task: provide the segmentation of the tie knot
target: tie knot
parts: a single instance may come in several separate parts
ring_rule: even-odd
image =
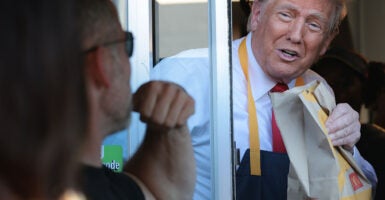
[[[271,90],[271,92],[283,92],[287,90],[288,90],[288,86],[286,84],[282,83],[277,83]]]

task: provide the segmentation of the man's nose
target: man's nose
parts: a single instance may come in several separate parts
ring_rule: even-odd
[[[302,41],[304,32],[304,28],[305,24],[303,20],[298,19],[294,21],[293,21],[289,28],[288,34],[287,35],[287,39],[292,42],[296,44],[300,44]]]

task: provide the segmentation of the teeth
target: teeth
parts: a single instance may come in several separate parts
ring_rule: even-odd
[[[298,54],[294,51],[286,50],[282,50],[282,52],[286,53],[284,54],[289,54],[291,56],[295,56]]]

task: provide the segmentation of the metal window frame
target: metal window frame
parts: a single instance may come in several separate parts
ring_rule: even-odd
[[[218,200],[235,199],[233,188],[234,173],[232,147],[233,142],[231,121],[232,117],[231,100],[231,34],[231,0],[209,0],[209,46],[211,70],[211,127],[211,148],[212,170],[211,174],[212,180],[212,187],[211,189],[212,199]]]
[[[149,80],[150,74],[150,70],[153,66],[153,59],[152,38],[153,32],[151,24],[152,24],[152,0],[128,0],[127,4],[128,8],[127,19],[127,29],[132,32],[134,36],[134,52],[131,58],[131,87],[132,91],[136,91],[140,85]],[[145,133],[145,125],[140,120],[138,114],[132,112],[129,130],[128,139],[129,143],[128,152],[129,157],[132,157],[143,140]],[[123,1],[127,1],[127,0],[120,0]]]

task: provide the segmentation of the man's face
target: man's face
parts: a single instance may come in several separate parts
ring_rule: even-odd
[[[111,129],[117,131],[125,128],[129,120],[131,111],[132,110],[131,101],[132,96],[131,92],[130,83],[130,67],[129,58],[125,50],[125,46],[124,42],[121,42],[112,47],[109,55],[112,64],[109,67],[109,74],[111,82],[109,87],[105,94],[103,102],[105,112],[111,124]],[[121,31],[119,39],[123,39],[125,34]]]
[[[271,78],[278,82],[288,82],[304,73],[326,50],[333,37],[328,32],[331,15],[333,10],[332,3],[328,0],[270,0],[263,3],[254,3],[251,20],[252,44],[253,53],[257,61],[265,73]]]

